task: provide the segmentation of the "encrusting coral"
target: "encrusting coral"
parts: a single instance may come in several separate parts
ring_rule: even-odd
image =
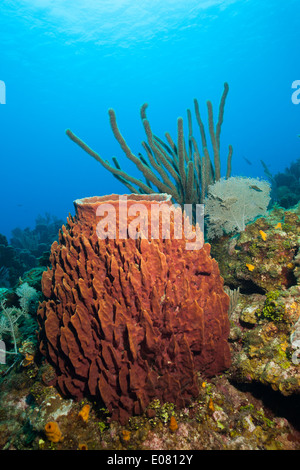
[[[300,218],[300,203],[292,209],[286,210],[276,206],[264,217],[259,217],[253,222],[247,225],[244,231],[232,237],[224,237],[214,241],[212,245],[212,252],[219,265],[220,270],[226,284],[232,287],[240,286],[245,291],[250,290],[263,293],[278,289],[287,288],[297,283],[300,271],[298,265]]]
[[[230,299],[225,292],[217,263],[210,255],[210,245],[205,243],[200,250],[185,250],[186,239],[174,239],[174,220],[171,219],[171,239],[156,238],[99,239],[95,230],[100,218],[96,216],[97,209],[104,203],[115,208],[117,223],[120,227],[118,195],[89,198],[75,201],[76,216],[68,219],[67,227],[62,227],[58,243],[53,242],[50,259],[52,267],[43,274],[42,285],[44,294],[48,299],[41,304],[38,311],[40,349],[57,373],[54,383],[64,395],[79,399],[85,396],[101,399],[112,414],[112,419],[123,423],[132,415],[142,413],[154,398],[183,407],[198,393],[197,372],[209,377],[226,369],[230,364],[230,353],[227,339],[229,332],[228,308]],[[131,194],[128,198],[128,215],[135,202],[143,203],[150,215],[150,206],[171,200],[164,195],[139,196]],[[133,218],[128,216],[128,228]]]
[[[226,376],[234,382],[267,386],[285,397],[299,395],[300,387],[299,355],[300,343],[297,331],[299,327],[300,304],[299,261],[300,204],[289,210],[275,206],[266,217],[259,218],[247,225],[245,231],[231,237],[225,237],[214,243],[212,251],[219,263],[219,267],[227,285],[239,289],[239,296],[235,299],[234,288],[229,295],[236,301],[230,310],[231,333],[229,339],[232,349],[232,365]],[[266,387],[266,397],[268,392]]]
[[[147,104],[142,105],[140,113],[146,136],[148,142],[141,142],[147,156],[133,154],[122,135],[118,127],[114,110],[109,110],[110,124],[115,137],[127,158],[132,161],[144,176],[145,182],[131,176],[122,170],[117,158],[113,158],[114,167],[92,149],[69,129],[65,132],[69,138],[100,163],[128,188],[132,193],[151,194],[157,191],[172,195],[174,202],[181,204],[192,204],[203,203],[206,195],[208,186],[221,178],[220,137],[226,99],[229,89],[228,83],[224,83],[224,88],[219,107],[218,120],[215,127],[212,103],[207,101],[208,122],[209,132],[214,157],[210,158],[205,128],[200,115],[198,100],[194,99],[195,116],[199,128],[203,155],[201,157],[199,147],[193,133],[192,116],[190,109],[187,110],[188,122],[188,137],[186,145],[184,135],[183,120],[180,116],[177,121],[177,142],[175,143],[169,133],[165,134],[167,141],[166,143],[153,134],[146,113]],[[229,144],[227,163],[226,178],[230,177],[233,149]]]

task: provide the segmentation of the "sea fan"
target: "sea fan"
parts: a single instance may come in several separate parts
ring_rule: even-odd
[[[207,198],[205,200],[205,214],[208,220],[207,233],[209,239],[217,238],[225,234],[244,231],[247,223],[254,220],[256,217],[266,215],[269,202],[270,202],[270,186],[267,181],[253,178],[239,177],[231,177],[227,179],[223,178],[209,187]]]

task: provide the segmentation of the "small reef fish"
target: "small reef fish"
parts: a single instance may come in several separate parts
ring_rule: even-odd
[[[258,192],[262,192],[262,188],[261,190],[258,186],[254,185],[251,185],[250,188]]]
[[[248,165],[252,165],[252,161],[251,163],[246,157],[243,157],[246,162]]]

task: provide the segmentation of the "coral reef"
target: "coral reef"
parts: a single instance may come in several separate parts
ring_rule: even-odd
[[[296,323],[300,317],[300,289],[296,285],[285,291],[279,291],[276,295],[276,303],[274,302],[271,310],[269,297],[258,294],[245,295],[240,294],[238,304],[230,318],[231,324],[230,342],[234,351],[232,365],[228,375],[235,383],[261,384],[269,387],[285,396],[296,395],[300,394],[300,370],[298,364],[294,359],[291,336],[295,329]]]
[[[174,239],[174,220],[171,221],[171,239],[133,238],[98,238],[96,230],[99,219],[96,215],[100,205],[116,209],[118,230],[121,224],[119,212],[119,196],[99,197],[75,201],[76,217],[68,219],[67,227],[63,226],[58,243],[54,242],[51,251],[51,268],[44,273],[42,280],[43,291],[48,300],[43,302],[38,311],[40,349],[56,370],[56,384],[64,395],[80,398],[86,396],[101,398],[114,418],[123,423],[132,415],[142,413],[154,397],[164,402],[173,402],[179,407],[183,407],[198,393],[197,380],[197,370],[209,378],[230,366],[230,357],[227,339],[229,331],[228,309],[229,299],[223,288],[223,281],[219,274],[217,263],[210,256],[210,246],[206,243],[201,250],[185,250],[186,239]],[[128,198],[128,214],[137,202],[147,208],[149,215],[153,205],[170,205],[170,196],[162,195],[141,196],[133,195]],[[125,227],[127,233],[134,217],[128,215],[128,223]]]
[[[230,337],[233,361],[228,375],[237,383],[253,383],[265,385],[285,396],[300,394],[300,372],[298,362],[299,347],[296,341],[300,311],[299,265],[298,257],[300,224],[300,204],[291,210],[275,207],[267,216],[247,225],[245,232],[233,237],[224,237],[215,243],[212,251],[219,263],[220,270],[225,279],[225,283],[232,288],[239,289],[239,296],[229,295],[236,300],[230,311],[231,332]]]
[[[27,228],[24,229],[16,228],[12,230],[12,234],[10,242],[13,247],[25,251],[29,251],[31,255],[38,259],[44,252],[49,250],[49,248],[58,235],[58,232],[63,222],[55,216],[47,213],[44,216],[40,215],[35,219],[35,226],[33,229]]]
[[[7,267],[2,266],[1,268],[0,266],[0,286],[3,288],[10,287],[9,276],[9,271]]]
[[[3,273],[0,279],[1,283],[1,287],[8,287],[13,286],[17,283],[18,279],[23,273],[27,268],[26,263],[22,262],[20,254],[13,246],[9,244],[7,239],[4,235],[0,234],[0,265],[3,270],[6,270],[1,272]],[[30,266],[33,264],[29,262]]]
[[[259,218],[254,222],[247,225],[244,231],[233,237],[223,237],[212,244],[212,254],[218,262],[221,273],[224,278],[225,284],[233,288],[239,287],[246,292],[264,293],[278,289],[288,288],[296,283],[300,273],[298,257],[300,224],[300,204],[289,210],[277,207],[271,210],[268,216]]]
[[[125,426],[110,420],[107,410],[94,403],[79,403],[71,399],[63,399],[54,387],[45,385],[41,379],[48,367],[45,363],[40,368],[39,375],[32,377],[29,369],[23,368],[13,371],[0,382],[0,449],[7,450],[87,450],[112,450],[117,453],[123,450],[129,451],[148,450],[152,451],[163,450],[193,451],[202,450],[300,450],[300,431],[289,422],[288,417],[296,411],[292,407],[288,413],[283,408],[275,411],[265,405],[262,398],[253,396],[250,392],[240,390],[231,384],[225,376],[217,377],[208,381],[200,380],[198,384],[199,396],[183,409],[177,409],[173,403],[162,404],[157,400],[153,400],[143,415],[132,417]],[[50,422],[56,423],[63,438],[55,442],[48,439],[45,427]],[[78,414],[85,404],[90,404],[91,409],[88,423],[84,422]]]
[[[28,311],[17,319],[16,345],[9,330],[3,331],[9,325],[2,312],[3,332],[8,353],[6,363],[0,363],[0,449],[69,450],[152,450],[179,451],[218,450],[300,450],[299,392],[300,393],[300,259],[299,251],[300,205],[288,210],[276,207],[267,215],[248,224],[244,232],[214,240],[211,248],[225,280],[224,290],[228,295],[223,297],[223,283],[206,244],[201,252],[205,257],[204,269],[198,272],[191,252],[178,249],[169,253],[169,241],[165,239],[153,266],[148,263],[159,245],[159,241],[127,240],[131,249],[125,254],[123,240],[116,239],[113,244],[94,238],[94,213],[92,208],[86,215],[79,201],[78,217],[68,219],[68,226],[62,228],[58,242],[53,244],[51,258],[52,268],[44,272],[43,290],[51,298],[42,304],[39,311],[44,353],[49,347],[49,363],[40,353],[36,337],[36,301],[28,303],[30,287],[38,289],[43,268],[35,268],[23,274],[21,284],[11,288],[0,288],[0,300],[5,309]],[[230,328],[227,345],[232,361],[222,375],[207,377],[207,369],[198,367],[199,354],[190,338],[197,338],[199,324],[195,323],[191,306],[201,278],[201,286],[210,296],[210,285],[206,284],[211,276],[218,282]],[[74,373],[75,367],[93,363],[88,355],[93,352],[93,344],[105,344],[99,355],[100,373],[120,388],[111,388],[113,398],[117,389],[119,403],[102,402],[99,387],[96,396],[90,395],[81,399],[66,398],[54,386],[61,370]],[[166,395],[156,387],[139,414],[123,421],[114,410],[128,393],[129,399],[136,399],[139,382],[130,375],[129,368],[141,363],[141,350],[155,372],[163,379]],[[172,366],[193,381],[192,386],[180,376],[179,380],[190,392],[184,404],[176,401],[177,389],[169,391],[165,386],[164,371],[174,378]],[[168,278],[168,287],[173,279],[176,293],[156,282],[157,296],[149,296],[152,278],[158,271],[157,280]],[[191,374],[181,339],[185,328],[186,343],[190,348],[194,369]],[[163,324],[146,316],[145,304],[152,316],[154,306],[158,308]],[[120,372],[124,362],[127,367],[126,390]],[[171,262],[184,252],[184,259],[176,266]],[[179,286],[175,280],[178,276],[191,282]],[[91,323],[86,321],[87,303],[93,328],[87,329]],[[103,303],[94,301],[99,296],[106,302],[107,308],[99,308]],[[211,315],[201,341],[211,326]],[[114,349],[108,349],[109,335]],[[137,340],[141,331],[144,336],[139,344]],[[151,253],[146,250],[147,243],[153,247]],[[187,307],[188,318],[180,311]],[[114,382],[110,371],[119,376]],[[52,343],[44,336],[47,329]],[[118,362],[122,344],[122,363]],[[115,256],[123,271],[116,267]],[[145,382],[139,367],[140,381]],[[103,270],[96,268],[101,260]]]
[[[44,216],[37,216],[34,229],[26,228],[23,230],[19,228],[13,229],[10,244],[4,235],[0,234],[0,266],[2,271],[0,273],[0,287],[15,287],[19,281],[19,279],[26,272],[34,268],[44,267],[48,265],[49,261],[49,254],[51,245],[58,236],[59,229],[64,222],[53,215],[47,214]],[[36,284],[34,287],[37,288]]]
[[[292,163],[285,170],[274,175],[271,174],[264,162],[262,162],[266,175],[270,182],[272,186],[272,198],[273,202],[286,209],[291,208],[299,202],[300,198],[300,159],[298,159]]]
[[[175,143],[168,132],[165,135],[168,143],[164,142],[152,132],[146,113],[147,103],[141,107],[141,118],[147,138],[147,142],[141,142],[147,156],[139,154],[139,156],[134,155],[121,134],[117,124],[114,109],[109,109],[110,124],[115,137],[127,158],[132,161],[144,176],[145,182],[131,176],[122,170],[117,158],[113,158],[114,167],[101,157],[69,129],[65,132],[71,139],[109,171],[133,193],[151,194],[157,191],[172,195],[174,201],[180,204],[203,203],[207,191],[208,185],[219,180],[221,176],[220,145],[220,137],[226,99],[229,89],[226,82],[219,106],[218,120],[215,128],[214,121],[212,103],[207,100],[208,122],[209,132],[213,153],[213,159],[210,158],[205,128],[200,115],[198,100],[194,100],[196,120],[200,131],[203,156],[200,155],[199,147],[193,133],[192,116],[190,109],[187,110],[188,122],[188,143],[185,142],[183,127],[183,120],[180,116],[177,121],[177,142]],[[231,162],[233,150],[230,144],[227,161],[226,179],[231,175]]]
[[[258,245],[254,257],[249,258],[249,264],[255,266],[252,271],[247,268],[247,273],[256,277],[257,259],[266,258],[265,245],[275,239],[278,248],[273,250],[274,262],[279,262],[281,245],[288,238],[282,234],[285,230],[292,241],[290,246],[294,280],[287,285],[280,268],[272,278],[276,289],[268,282],[261,283],[259,276],[247,281],[234,268],[234,262],[239,266],[242,259],[233,256],[233,274],[229,278],[236,289],[225,288],[230,298],[229,320],[230,324],[229,344],[233,363],[224,374],[207,379],[201,374],[197,374],[197,395],[184,407],[179,409],[173,401],[164,402],[154,397],[140,416],[131,416],[125,426],[111,419],[111,413],[101,402],[85,398],[80,401],[62,397],[52,385],[56,375],[56,370],[39,355],[37,344],[23,341],[20,351],[24,359],[0,377],[0,449],[69,450],[113,450],[118,456],[118,451],[159,450],[195,451],[202,450],[300,450],[299,392],[300,376],[298,353],[300,314],[299,259],[295,234],[298,230],[298,208],[289,211],[275,209],[264,219],[248,225],[248,230],[257,235]],[[45,426],[50,422],[57,423],[63,439],[53,442],[46,437]],[[246,234],[223,238],[223,243],[228,247]],[[5,299],[9,290],[3,288],[0,294]],[[229,257],[226,249],[218,254]],[[81,419],[82,413],[86,418],[88,409],[88,420]],[[6,371],[5,365],[0,365],[0,370]],[[260,230],[267,235],[263,240]],[[275,237],[279,230],[280,237]]]

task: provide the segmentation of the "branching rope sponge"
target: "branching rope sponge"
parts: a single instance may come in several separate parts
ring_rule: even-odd
[[[121,133],[117,124],[116,115],[114,109],[109,109],[109,115],[110,123],[114,136],[128,159],[134,163],[144,177],[145,182],[137,178],[130,176],[127,172],[123,171],[116,157],[112,157],[113,167],[108,161],[101,158],[99,154],[92,149],[69,129],[65,133],[86,152],[94,158],[109,171],[123,184],[128,188],[131,193],[150,194],[156,191],[170,194],[174,201],[181,205],[203,203],[209,185],[221,179],[220,137],[226,99],[229,89],[228,84],[224,82],[224,88],[219,107],[218,120],[215,127],[214,122],[212,102],[207,101],[208,127],[213,155],[213,159],[210,158],[205,129],[200,113],[198,101],[194,98],[194,107],[196,120],[200,133],[202,153],[202,157],[193,132],[191,109],[187,109],[188,127],[187,146],[185,141],[183,120],[180,116],[177,120],[177,142],[175,143],[169,133],[165,133],[166,143],[153,133],[146,112],[148,106],[146,102],[141,108],[140,114],[147,140],[141,143],[146,154],[133,154]],[[226,179],[231,176],[231,164],[233,149],[229,144],[227,162]]]

